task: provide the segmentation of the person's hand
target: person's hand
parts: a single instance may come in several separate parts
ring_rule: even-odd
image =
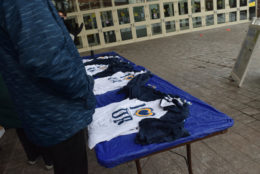
[[[82,22],[79,28],[78,25],[76,25],[75,34],[76,37],[82,30],[83,28],[83,24]]]

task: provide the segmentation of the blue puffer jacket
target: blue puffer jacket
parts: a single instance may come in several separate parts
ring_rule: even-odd
[[[86,75],[85,69],[80,57],[65,27],[63,22],[58,15],[56,10],[49,0],[0,0],[0,71],[7,85],[13,101],[26,132],[29,138],[35,143],[42,146],[51,146],[67,139],[80,130],[86,127],[91,121],[95,106],[95,98],[93,94],[93,79]]]

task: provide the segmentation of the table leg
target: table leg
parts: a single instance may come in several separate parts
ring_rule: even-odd
[[[186,144],[187,154],[187,158],[188,168],[189,174],[193,174],[192,170],[192,166],[191,153],[191,144]]]
[[[138,174],[142,174],[142,168],[141,170],[140,160],[138,159],[136,160],[135,160],[137,171]]]

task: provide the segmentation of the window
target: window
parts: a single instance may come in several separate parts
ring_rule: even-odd
[[[99,34],[97,33],[95,34],[93,34],[87,35],[87,38],[89,46],[93,46],[100,45],[100,41]]]
[[[193,0],[191,1],[192,9],[192,13],[196,13],[201,12],[201,9],[200,0]]]
[[[104,32],[104,35],[105,43],[111,43],[116,42],[116,38],[115,31],[106,31],[108,32]]]
[[[225,0],[217,0],[217,8],[218,10],[223,9],[225,9]]]
[[[183,30],[189,29],[189,19],[188,18],[186,19],[180,19],[180,29]]]
[[[179,10],[179,15],[189,14],[188,13],[188,1],[186,0],[179,0],[178,4]]]
[[[95,1],[85,0],[81,0],[77,3],[79,3],[80,10],[86,10],[95,9],[108,7],[112,7],[112,0],[101,0]],[[71,0],[74,1],[76,0]]]
[[[139,3],[143,3],[146,1],[144,0],[114,0],[116,6],[122,5],[133,4]]]
[[[138,6],[140,7],[133,7],[133,11],[134,17],[135,22],[145,21],[145,17],[144,8],[143,6]]]
[[[113,23],[112,11],[102,11],[104,12],[100,12],[101,17],[102,27],[107,27],[115,25]]]
[[[165,17],[169,17],[174,16],[174,6],[172,2],[168,3],[164,3],[164,15]]]
[[[212,11],[213,9],[213,0],[205,0],[205,7],[206,11]]]
[[[125,9],[119,9],[117,10],[119,22],[120,26],[122,24],[125,24],[130,23],[129,13],[128,8],[123,8]]]
[[[162,23],[154,23],[156,24],[152,24],[152,35],[162,34],[160,33],[162,33],[161,24]]]
[[[76,2],[73,0],[52,0],[53,3],[57,10],[60,11],[58,10],[64,11],[68,13],[71,12],[75,12],[76,10]]]
[[[74,42],[77,48],[80,49],[78,48],[83,48],[82,40],[81,37],[76,37],[75,39],[74,37]]]
[[[120,29],[121,37],[123,41],[126,40],[132,39],[132,33],[131,28],[123,28],[125,29]]]
[[[206,18],[206,26],[214,25],[214,15],[207,15]]]
[[[240,6],[247,6],[247,0],[240,0]]]
[[[85,23],[85,29],[88,30],[93,29],[97,29],[97,25],[95,13],[89,13],[91,14],[87,14],[83,15],[84,25]]]
[[[150,6],[149,4],[150,14],[150,19],[159,19],[160,18],[160,14],[159,5],[157,4],[151,4]]]
[[[193,28],[197,28],[202,26],[202,22],[201,17],[194,17],[193,19],[192,17],[193,24]]]
[[[175,21],[167,21],[166,23],[165,21],[166,33],[177,31],[176,30]]]
[[[137,38],[146,37],[147,35],[147,30],[146,25],[141,25],[143,26],[136,26],[136,32]]]
[[[222,14],[217,14],[217,23],[220,24],[225,23],[225,14],[224,13]]]
[[[229,15],[229,22],[233,22],[237,21],[237,12],[236,11],[234,12],[230,12]]]
[[[229,0],[229,4],[230,8],[236,8],[237,6],[237,2],[236,1],[238,0]]]
[[[242,10],[244,11],[240,11],[240,20],[246,20],[247,18],[247,10]]]

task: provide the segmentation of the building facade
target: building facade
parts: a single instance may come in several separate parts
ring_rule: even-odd
[[[76,44],[80,52],[131,43],[152,39],[179,34],[183,33],[208,29],[229,25],[247,22],[253,17],[255,16],[256,9],[255,7],[258,2],[255,0],[52,0],[58,10],[66,10],[68,14],[68,20],[74,25],[83,23],[84,26],[82,31],[76,39]]]

